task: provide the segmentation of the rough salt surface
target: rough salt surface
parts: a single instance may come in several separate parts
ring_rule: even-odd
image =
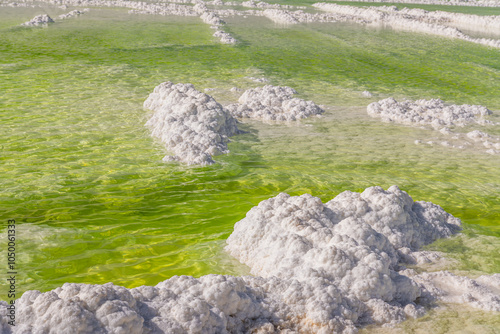
[[[417,252],[418,247],[451,235],[460,229],[460,221],[432,203],[414,202],[408,194],[394,186],[385,191],[379,187],[368,188],[362,193],[344,192],[324,205],[319,198],[308,195],[292,197],[284,193],[264,201],[249,211],[244,219],[238,222],[228,240],[227,250],[261,277],[240,277],[209,275],[201,277],[175,276],[156,285],[128,289],[108,283],[103,285],[69,284],[48,292],[28,291],[17,301],[17,324],[13,333],[53,332],[58,333],[274,333],[289,331],[303,333],[356,333],[358,328],[370,324],[391,325],[411,317],[420,317],[425,311],[422,302],[432,303],[437,299],[452,303],[465,303],[485,310],[499,311],[500,275],[482,276],[475,280],[444,272],[419,274],[402,266],[408,256],[428,258],[434,256],[428,252]],[[11,333],[12,328],[0,318],[1,333]],[[0,313],[4,316],[6,303],[1,301]]]
[[[54,21],[49,16],[44,14],[45,15],[40,15],[36,16],[32,19],[22,24],[24,26],[44,26],[49,24],[50,23],[54,23]]]
[[[297,92],[292,88],[284,86],[277,86],[265,85],[267,86],[246,90],[240,97],[237,104],[232,104],[227,106],[233,116],[240,118],[251,118],[269,121],[293,121],[309,117],[315,115],[319,115],[325,111],[313,102],[293,97]]]
[[[213,164],[212,156],[230,152],[227,147],[228,138],[238,132],[236,121],[229,112],[225,109],[210,96],[196,90],[192,84],[174,84],[170,82],[164,82],[156,87],[144,103],[144,107],[154,112],[146,124],[151,130],[153,136],[158,138],[164,143],[167,150],[173,152],[174,156],[166,156],[163,161],[170,161],[177,160],[189,164],[198,164],[202,165]]]
[[[464,126],[471,123],[477,123],[481,124],[488,123],[482,117],[491,114],[490,110],[483,106],[475,105],[447,105],[440,99],[409,101],[398,102],[393,98],[388,98],[383,100],[369,104],[367,108],[367,113],[373,117],[379,117],[384,121],[410,125],[430,125],[436,128],[447,126]]]

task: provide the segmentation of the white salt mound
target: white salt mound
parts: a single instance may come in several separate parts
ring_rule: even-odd
[[[324,205],[319,198],[308,195],[292,197],[284,193],[264,201],[249,211],[244,219],[238,222],[227,242],[227,250],[260,277],[239,277],[211,275],[201,277],[175,276],[157,285],[128,289],[108,283],[103,285],[69,284],[48,292],[28,291],[16,302],[18,326],[13,329],[0,318],[1,333],[39,333],[43,332],[64,333],[253,333],[356,333],[358,328],[371,324],[389,325],[425,314],[423,301],[431,303],[438,299],[453,303],[464,303],[490,311],[499,311],[500,275],[482,276],[474,280],[444,272],[416,274],[414,270],[404,269],[404,259],[409,257],[429,259],[436,255],[429,252],[418,252],[417,248],[440,238],[449,236],[460,230],[460,221],[432,203],[414,202],[410,196],[393,185],[386,191],[379,187],[368,188],[362,193],[344,192]],[[6,303],[0,302],[0,314],[4,315]]]
[[[313,115],[319,115],[325,111],[313,102],[293,97],[297,92],[292,88],[284,86],[277,86],[265,85],[267,86],[246,90],[240,97],[237,104],[232,104],[227,106],[233,116],[240,118],[251,118],[269,121],[293,121],[309,117]]]
[[[24,26],[42,26],[47,25],[50,23],[54,23],[54,21],[49,16],[44,14],[45,15],[40,15],[36,16],[32,19],[22,24]]]
[[[458,126],[462,127],[468,124],[473,123],[483,124],[489,122],[482,118],[492,112],[485,107],[477,105],[446,105],[443,101],[439,99],[408,101],[399,102],[392,98],[388,98],[383,100],[369,104],[367,108],[368,114],[373,117],[378,117],[387,122],[392,122],[409,125],[430,125],[436,128],[440,128],[444,126]]]
[[[197,164],[204,165],[213,164],[212,156],[229,153],[226,143],[230,142],[228,138],[238,132],[236,121],[229,112],[225,109],[210,96],[196,90],[192,84],[174,84],[170,82],[164,82],[156,87],[144,103],[144,107],[154,112],[145,125],[152,130],[152,136],[159,138],[165,145],[167,150],[173,152],[174,156],[167,156],[162,160],[167,161],[177,160],[189,164]]]

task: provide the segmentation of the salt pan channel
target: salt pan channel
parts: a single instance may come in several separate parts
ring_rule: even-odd
[[[285,86],[279,86],[265,85],[267,86],[246,90],[240,97],[237,104],[231,104],[226,107],[234,117],[241,118],[252,118],[267,121],[293,121],[309,117],[315,115],[319,115],[325,111],[313,102],[293,97],[297,92],[292,88]]]
[[[371,324],[392,324],[425,314],[424,307],[440,299],[449,303],[466,303],[471,306],[496,312],[500,311],[500,275],[482,276],[475,280],[443,272],[417,274],[414,270],[404,268],[404,260],[413,254],[419,255],[418,248],[439,238],[449,237],[460,230],[460,220],[445,212],[440,206],[427,202],[416,202],[405,192],[394,186],[385,191],[379,187],[368,188],[362,193],[344,192],[325,204],[320,199],[307,194],[293,197],[283,193],[262,202],[248,212],[246,217],[235,224],[234,231],[227,240],[227,251],[249,267],[255,276],[236,277],[220,275],[209,275],[201,277],[175,276],[156,285],[128,289],[108,283],[103,285],[67,284],[48,292],[28,291],[16,302],[18,326],[12,328],[5,323],[6,303],[0,301],[0,328],[3,333],[67,332],[76,333],[276,333],[284,331],[306,333],[356,333],[358,328]],[[190,89],[184,85],[177,89]]]
[[[166,149],[175,154],[164,157],[163,161],[179,161],[189,164],[197,164],[204,165],[213,164],[212,156],[230,152],[227,147],[228,137],[238,133],[236,121],[225,108],[208,95],[198,91],[190,84],[174,84],[170,82],[164,82],[156,87],[144,103],[144,107],[154,112],[145,125],[152,130],[152,136],[159,138],[161,142],[165,144]]]

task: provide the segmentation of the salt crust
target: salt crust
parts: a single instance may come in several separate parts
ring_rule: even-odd
[[[418,274],[409,269],[404,272],[415,281],[424,287],[422,298],[426,298],[430,300],[438,299],[446,303],[450,303],[467,304],[473,307],[489,311],[500,312],[500,274],[486,275],[481,276],[474,280],[466,277],[455,275],[447,271],[429,272]]]
[[[441,128],[447,126],[458,126],[462,127],[468,124],[473,123],[485,124],[489,122],[481,117],[491,114],[490,110],[483,106],[475,105],[446,105],[443,101],[439,99],[408,101],[397,102],[394,98],[388,98],[383,100],[369,104],[367,107],[368,114],[373,117],[378,117],[385,121],[411,125],[430,125],[436,128]]]
[[[225,109],[210,96],[196,90],[192,84],[174,84],[170,82],[164,82],[156,87],[144,103],[144,107],[154,112],[145,125],[152,130],[152,136],[159,138],[165,145],[166,149],[175,155],[164,157],[163,161],[179,161],[189,164],[198,164],[203,165],[214,164],[211,156],[228,153],[227,143],[230,142],[228,138],[238,132],[236,121],[229,112]]]
[[[379,187],[368,188],[362,193],[344,192],[325,204],[311,195],[292,197],[284,193],[264,201],[249,211],[244,219],[238,222],[228,240],[227,250],[242,262],[247,263],[258,277],[240,277],[209,275],[201,277],[175,276],[156,285],[128,289],[111,284],[93,285],[67,283],[49,292],[28,291],[16,302],[18,326],[13,329],[15,333],[51,332],[56,333],[233,333],[356,333],[358,327],[370,324],[393,324],[409,317],[418,317],[424,313],[424,308],[415,302],[434,302],[436,298],[453,303],[466,303],[485,310],[499,311],[500,275],[482,276],[474,280],[444,272],[418,274],[402,266],[402,254],[418,253],[417,248],[438,238],[450,236],[460,229],[460,221],[432,203],[414,202],[408,194],[393,185],[386,191]],[[11,333],[12,328],[5,322],[6,302],[0,302],[0,327],[3,333]]]
[[[35,16],[33,19],[22,24],[24,26],[45,26],[49,24],[50,23],[54,23],[54,21],[48,15],[44,14],[42,15]]]
[[[252,118],[267,121],[293,121],[309,117],[315,115],[319,115],[325,111],[313,102],[293,97],[297,92],[292,88],[285,86],[279,86],[265,85],[267,86],[246,90],[240,97],[237,104],[231,104],[226,107],[234,117],[243,118]]]

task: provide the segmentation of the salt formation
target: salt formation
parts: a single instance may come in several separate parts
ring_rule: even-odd
[[[233,104],[226,106],[233,116],[240,118],[253,118],[268,121],[293,121],[309,117],[313,115],[319,115],[325,111],[313,102],[293,97],[297,92],[290,87],[286,87],[266,85],[267,86],[246,90],[239,99],[239,104]]]
[[[447,126],[464,126],[471,123],[476,123],[480,124],[489,123],[482,117],[492,113],[486,107],[477,105],[446,105],[441,99],[422,100],[397,102],[394,98],[389,98],[369,104],[367,108],[368,114],[373,117],[380,117],[383,121],[411,125],[430,125],[435,128],[439,128]]]
[[[219,38],[222,43],[227,44],[233,44],[237,43],[237,40],[230,35],[230,34],[225,32],[222,30],[218,30],[212,35],[215,37]]]
[[[60,15],[59,14],[58,19],[66,19],[74,17],[79,16],[90,10],[87,9],[85,9],[81,11],[79,10],[74,10],[69,12],[65,14]]]
[[[491,31],[491,23],[496,27],[499,23],[500,19],[496,18],[473,15],[467,15],[451,13],[438,14],[421,10],[406,10],[398,11],[397,8],[389,7],[382,8],[372,7],[365,8],[361,7],[347,6],[328,3],[316,3],[313,6],[321,10],[327,11],[359,23],[369,24],[377,26],[381,25],[390,27],[394,29],[432,34],[442,36],[454,38],[498,48],[500,48],[500,40],[484,38],[474,38],[467,35],[454,27],[458,25],[473,29],[477,31],[488,33]]]
[[[500,1],[496,0],[435,0],[396,0],[398,1],[390,0],[351,0],[354,2],[360,2],[389,3],[404,3],[415,4],[438,5],[461,6],[493,7],[500,7]]]
[[[265,9],[263,13],[266,17],[277,23],[284,24],[292,24],[299,23],[299,21],[288,11],[281,10],[275,9]]]
[[[167,156],[162,160],[167,161],[177,160],[189,164],[198,164],[202,165],[213,164],[212,156],[230,152],[227,147],[228,138],[238,132],[235,119],[218,103],[210,96],[198,91],[190,84],[174,84],[170,82],[164,82],[156,87],[144,103],[144,107],[155,112],[146,124],[152,131],[152,135],[158,138],[164,143],[167,150],[173,152],[174,156]]]
[[[32,19],[22,24],[24,26],[45,26],[49,24],[50,23],[54,23],[54,21],[49,16],[44,14],[45,15],[40,15],[36,16]]]
[[[422,302],[434,302],[436,298],[453,303],[466,303],[485,310],[499,311],[500,275],[482,276],[474,280],[444,272],[419,274],[403,267],[403,260],[410,254],[418,254],[418,247],[451,235],[460,229],[460,221],[432,203],[414,202],[408,194],[394,186],[385,191],[379,187],[368,188],[362,193],[344,192],[325,204],[318,198],[308,195],[292,197],[284,193],[264,201],[249,211],[244,219],[238,222],[228,240],[227,251],[251,267],[252,272],[261,277],[236,277],[220,275],[209,275],[201,277],[175,276],[156,285],[128,289],[108,283],[103,285],[67,284],[49,292],[27,291],[16,303],[18,325],[13,333],[62,332],[101,333],[262,333],[286,332],[313,333],[356,333],[358,328],[370,324],[393,324],[411,317],[421,316],[425,311]],[[12,328],[0,319],[1,333],[11,333]],[[0,312],[5,313],[6,302],[0,302]]]

